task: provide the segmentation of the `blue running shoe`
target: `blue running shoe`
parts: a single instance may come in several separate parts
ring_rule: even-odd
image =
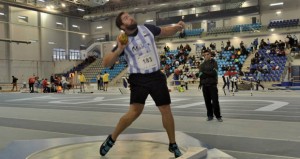
[[[100,148],[99,152],[101,156],[105,156],[108,152],[110,149],[111,148],[112,148],[115,142],[111,137],[111,136],[110,134],[107,138],[102,144]]]
[[[170,144],[169,146],[169,150],[172,154],[173,152],[176,159],[177,158],[181,156],[182,156],[182,154],[179,149],[176,143],[172,144]]]

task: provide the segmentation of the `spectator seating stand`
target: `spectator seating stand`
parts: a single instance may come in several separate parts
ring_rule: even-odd
[[[261,49],[260,51],[259,49],[259,54],[260,54],[265,57],[265,60],[260,62],[259,64],[253,64],[252,68],[253,67],[256,68],[261,67],[261,68],[266,64],[268,68],[269,73],[262,73],[262,81],[269,82],[279,82],[283,72],[284,72],[285,66],[287,60],[287,56],[279,56],[272,54],[268,54],[266,49]],[[246,80],[250,81],[249,80],[249,77],[251,77],[255,79],[256,81],[256,75],[252,73],[246,73]],[[270,63],[266,62],[266,58],[267,60],[268,58],[272,61],[274,61],[274,63]],[[277,66],[279,66],[279,69],[277,70],[272,69]]]
[[[299,19],[291,19],[287,20],[283,20],[271,22],[269,23],[268,28],[281,28],[290,27],[294,27],[299,25]]]

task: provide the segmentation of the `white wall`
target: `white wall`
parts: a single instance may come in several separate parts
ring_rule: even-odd
[[[30,44],[23,44],[0,42],[0,57],[1,67],[6,69],[0,69],[0,74],[6,75],[0,78],[0,82],[10,82],[10,76],[14,75],[20,79],[23,78],[26,80],[33,74],[40,76],[41,78],[49,76],[54,73],[62,73],[58,71],[62,71],[65,72],[73,66],[77,61],[53,62],[53,48],[59,48],[67,50],[72,49],[79,49],[81,44],[87,44],[90,39],[89,36],[82,37],[83,34],[90,34],[90,22],[85,21],[78,19],[64,17],[50,14],[42,13],[25,9],[9,6],[9,10],[4,19],[0,18],[2,21],[6,21],[6,16],[11,19],[7,19],[7,23],[1,22],[0,25],[0,38],[4,38],[16,40],[22,40],[26,41],[33,40],[38,41]],[[28,18],[28,23],[18,17],[20,16],[24,16]],[[81,29],[77,30],[72,27],[72,24],[78,25]],[[57,26],[56,22],[63,23],[63,27]],[[54,42],[54,45],[49,44],[48,42]]]
[[[5,25],[7,24],[3,23],[0,23],[0,38],[6,38],[5,29]]]
[[[0,59],[5,59],[6,57],[7,45],[9,44],[6,42],[0,42]],[[0,23],[0,38],[7,39],[7,37],[5,33],[6,24],[4,23]]]
[[[57,61],[56,63],[55,61],[54,73],[60,73],[69,71],[71,69],[81,63],[81,61]]]
[[[23,44],[11,43],[10,46],[11,46],[10,51],[11,56],[10,56],[12,60],[39,60],[40,57],[39,52],[39,48],[38,43],[27,44]],[[10,26],[10,37],[11,39],[26,40],[26,41],[39,39],[38,34],[38,29],[35,27],[28,26],[24,26],[12,24]]]
[[[232,17],[231,20],[231,26],[234,25],[250,24],[252,24],[252,17],[256,17],[258,23],[259,19],[258,21],[259,17],[259,15],[250,15],[248,16],[240,16]]]
[[[9,66],[8,60],[0,60],[0,68],[2,68],[0,71],[0,72],[2,76],[0,76],[0,83],[4,82],[9,81],[10,77],[8,77],[9,75],[8,68],[7,70],[8,64]],[[10,74],[13,75],[15,74]]]
[[[30,25],[31,26],[37,26],[37,22],[38,18],[37,16],[38,12],[24,9],[15,7],[9,7],[10,13],[10,22],[14,23]],[[28,23],[20,22],[20,20],[18,16],[24,16],[28,17]]]
[[[94,22],[92,22],[90,26],[91,34],[92,35],[91,38],[95,39],[103,37],[104,39],[106,34],[107,35],[111,36],[111,23],[112,25],[111,20],[112,19],[108,19],[106,20]],[[97,29],[96,27],[98,26],[102,26],[102,29]],[[115,25],[115,23],[112,24]]]
[[[146,14],[144,14],[140,13],[135,15],[136,20],[138,24],[144,24],[146,20],[150,20],[151,19],[155,21],[153,22],[155,22],[156,17],[156,13],[154,12],[150,12]],[[151,23],[151,24],[155,24],[155,23]]]
[[[216,27],[226,27],[236,25],[248,24],[252,24],[252,17],[256,17],[256,22],[260,22],[260,16],[256,14],[253,15],[241,16],[230,17],[232,18],[228,17],[223,19],[214,20],[216,21]]]
[[[19,77],[19,76],[23,75],[28,77],[33,74],[37,75],[39,71],[38,70],[39,64],[38,62],[40,58],[39,47],[39,43],[34,43],[27,45],[28,44],[9,43],[10,49],[9,55],[10,59],[10,72],[15,75]],[[9,26],[10,34],[10,39],[27,41],[32,40],[39,40],[38,33],[37,23],[38,17],[38,13],[35,11],[29,11],[25,9],[22,9],[14,7],[10,7],[10,22]],[[28,19],[28,23],[22,21],[22,19],[19,19],[19,16],[26,16]]]

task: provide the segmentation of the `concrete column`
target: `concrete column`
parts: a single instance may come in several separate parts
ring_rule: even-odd
[[[42,62],[43,64],[42,58],[43,60],[42,55],[42,45],[41,47],[42,43],[42,30],[41,26],[42,28],[41,21],[41,12],[39,12],[38,15],[38,39],[39,37],[38,41],[39,45],[38,43],[39,51],[39,61],[37,63],[37,76],[41,76],[41,75],[45,76],[44,75],[42,71]]]
[[[7,72],[8,74],[6,78],[8,78],[3,80],[9,82],[10,77],[12,76],[11,67],[12,62],[11,61],[11,43],[7,43],[6,46],[6,51],[7,67],[8,65],[7,70]],[[10,32],[11,31],[10,26],[11,14],[10,15],[11,11],[10,9],[7,5],[6,7],[8,7],[8,17],[7,19],[8,23],[6,24],[5,25],[6,35],[7,39],[11,39]]]
[[[68,60],[69,58],[69,34],[68,30],[69,32],[68,28],[69,24],[69,20],[66,16],[65,21],[66,26],[65,24],[66,27],[65,28],[66,32],[65,30],[66,38],[66,42],[65,49]]]

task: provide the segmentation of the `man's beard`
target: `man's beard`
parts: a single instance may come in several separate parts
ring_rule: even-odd
[[[133,30],[137,29],[137,23],[133,23],[135,24],[132,24],[128,26],[127,25],[127,29],[132,31]]]

